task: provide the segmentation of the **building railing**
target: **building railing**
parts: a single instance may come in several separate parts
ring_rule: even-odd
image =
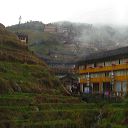
[[[99,82],[97,83],[102,82],[111,82],[111,78],[109,77],[98,77],[94,78],[90,78],[89,82],[90,81],[92,83],[96,83]],[[115,76],[114,79],[116,81],[124,81],[128,80],[128,75],[126,76],[127,75],[123,75],[121,76]],[[88,79],[86,78],[80,78],[80,83],[87,83]]]
[[[90,73],[105,72],[110,71],[120,70],[124,69],[128,69],[128,64],[117,64],[119,65],[109,66],[100,67],[90,68],[78,70],[78,72],[79,74]]]

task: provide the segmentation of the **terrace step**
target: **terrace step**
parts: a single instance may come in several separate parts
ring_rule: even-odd
[[[44,122],[40,121],[36,122],[31,122],[27,120],[19,120],[11,122],[7,121],[0,121],[0,127],[1,125],[2,123],[4,126],[8,126],[7,125],[12,128],[61,128],[59,127],[64,128],[68,128],[66,127],[71,128],[77,128],[79,125],[76,121],[68,119],[64,120],[60,120],[50,121],[42,121]]]
[[[66,128],[82,128],[83,125],[86,121],[89,116],[93,117],[89,119],[96,117],[93,115],[97,115],[98,111],[96,105],[92,103],[88,104],[80,101],[79,98],[66,96],[51,95],[45,94],[37,94],[31,93],[33,94],[25,93],[14,93],[16,94],[12,94],[0,95],[0,127],[3,128],[7,128],[9,124],[9,128],[61,128],[59,127]]]
[[[84,103],[76,104],[70,103],[72,104],[68,103],[41,103],[43,104],[33,105],[19,105],[21,106],[17,105],[13,105],[7,106],[8,105],[4,106],[3,105],[1,106],[0,107],[1,112],[3,110],[8,110],[20,112],[30,112],[35,111],[33,112],[37,111],[41,111],[54,110],[68,110],[72,109],[70,110],[82,109],[86,110],[95,109],[96,107],[96,105],[94,104],[90,104]]]
[[[12,94],[0,95],[0,106],[11,106],[15,105],[19,106],[26,105],[32,105],[30,104],[36,105],[44,103],[81,103],[80,99],[75,97],[60,96],[54,95],[50,95],[30,94],[30,96],[27,92],[27,94],[14,94],[14,95]]]

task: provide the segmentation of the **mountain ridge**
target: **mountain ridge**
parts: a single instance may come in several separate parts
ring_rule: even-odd
[[[29,37],[29,47],[32,51],[46,55],[48,54],[49,50],[53,50],[58,51],[61,53],[61,51],[65,51],[66,52],[71,51],[77,53],[79,57],[80,56],[84,54],[89,54],[91,50],[93,52],[108,50],[115,48],[117,48],[128,45],[128,27],[124,28],[123,26],[119,26],[101,25],[95,25],[84,23],[74,23],[66,21],[67,22],[56,22],[52,24],[52,23],[50,24],[57,26],[57,28],[68,32],[66,33],[67,32],[59,33],[60,32],[54,33],[44,32],[45,24],[41,22],[36,21],[33,21],[25,23],[18,25],[14,25],[6,28],[9,30],[14,32],[17,31],[17,26],[19,30],[19,31],[27,33]],[[37,28],[35,27],[38,26]]]

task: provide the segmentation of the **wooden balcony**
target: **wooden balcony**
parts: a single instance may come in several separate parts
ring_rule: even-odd
[[[111,82],[111,78],[109,77],[97,77],[95,78],[90,78],[89,82],[90,80],[90,83],[100,83],[107,82]],[[115,76],[114,79],[116,81],[128,81],[128,76],[124,75],[122,76]],[[87,78],[81,78],[80,81],[80,83],[87,83]]]
[[[105,82],[110,82],[111,80],[111,78],[107,77],[98,77],[96,78],[90,78],[90,80],[88,80],[92,83],[96,83]],[[80,83],[87,83],[87,79],[86,78],[84,79],[80,79]]]
[[[123,70],[128,69],[128,64],[121,64],[117,65],[110,66],[100,67],[90,68],[79,70],[78,71],[79,74],[91,73],[104,72],[118,70]]]

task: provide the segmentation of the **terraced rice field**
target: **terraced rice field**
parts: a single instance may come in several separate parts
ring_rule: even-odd
[[[0,128],[112,128],[128,128],[128,105],[127,100],[121,103],[114,103],[104,104],[101,109],[101,105],[94,103],[86,103],[82,101],[77,97],[58,95],[41,94],[31,93],[15,93],[11,94],[4,94],[0,95]],[[98,118],[100,113],[100,111],[102,111],[101,118]]]
[[[84,115],[89,114],[90,114],[94,115],[98,113],[98,110],[96,109],[94,104],[91,104],[83,103],[79,98],[66,96],[50,95],[37,94],[31,93],[16,93],[14,94],[5,94],[0,96],[0,128],[8,128],[6,127],[13,128],[46,128],[61,128],[59,127],[66,128],[85,127],[86,123],[87,122],[83,119],[86,119]],[[92,118],[90,121],[94,120]]]

